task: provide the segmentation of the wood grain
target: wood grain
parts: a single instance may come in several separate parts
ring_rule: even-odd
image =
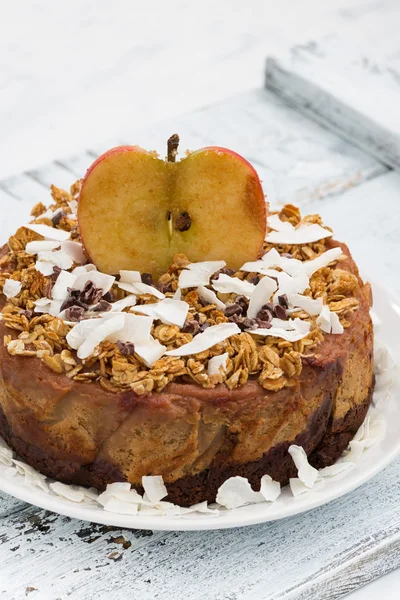
[[[359,48],[345,44],[340,38],[320,43],[312,43],[294,48],[287,57],[277,59],[271,58],[267,61],[265,85],[302,112],[354,144],[383,163],[395,168],[400,168],[400,121],[398,117],[398,108],[400,101],[400,64],[398,60],[383,63],[373,60],[369,53],[367,57]]]

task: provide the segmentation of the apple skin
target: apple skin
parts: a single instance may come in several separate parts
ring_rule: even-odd
[[[226,260],[228,266],[238,269],[245,262],[258,258],[262,252],[266,229],[267,204],[259,177],[253,166],[235,151],[220,146],[209,146],[195,151],[179,162],[168,163],[138,146],[124,145],[112,148],[98,157],[88,169],[83,179],[78,206],[78,222],[83,245],[92,262],[102,271],[115,274],[121,269],[129,269],[152,273],[156,277],[165,272],[172,262],[175,253],[184,253],[193,262],[204,260]],[[194,217],[192,226],[187,230],[178,228],[179,216],[189,214]],[[167,234],[167,214],[171,215],[173,238]]]

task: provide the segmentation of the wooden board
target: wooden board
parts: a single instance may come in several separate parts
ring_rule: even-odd
[[[330,39],[324,42],[295,47],[285,58],[268,58],[266,69],[266,86],[301,111],[351,142],[356,144],[366,152],[386,164],[395,168],[400,168],[400,120],[399,116],[400,94],[400,60],[394,54],[393,39],[389,36],[391,43],[391,60],[383,62],[371,59],[370,53],[367,58],[358,47],[343,44],[341,39]],[[396,51],[400,50],[398,42]]]
[[[209,108],[196,111],[135,132],[129,139],[111,139],[79,156],[67,157],[25,174],[1,181],[0,190],[10,195],[9,203],[0,196],[0,201],[7,213],[7,220],[0,223],[0,239],[7,237],[28,215],[26,208],[41,200],[46,203],[50,200],[47,191],[51,183],[67,187],[83,174],[95,157],[109,148],[122,143],[136,143],[148,149],[155,149],[164,157],[167,138],[176,131],[180,134],[182,154],[186,148],[195,149],[212,143],[233,148],[254,163],[263,181],[265,192],[273,203],[293,202],[302,204],[314,198],[322,198],[341,191],[386,171],[384,166],[309,120],[304,116],[287,106],[273,94],[265,90],[258,90],[238,96]],[[13,199],[18,199],[25,204],[16,204]],[[18,215],[11,216],[19,207]]]
[[[353,494],[304,515],[282,521],[243,529],[214,532],[180,533],[117,530],[81,522],[49,513],[0,494],[0,592],[6,600],[71,598],[82,600],[112,596],[113,600],[121,600],[130,597],[146,599],[225,600],[239,599],[302,600],[332,600],[399,566],[400,496],[400,461]],[[269,92],[259,90],[136,133],[135,142],[151,148],[156,139],[161,153],[164,141],[175,129],[181,133],[183,146],[195,147],[215,142],[236,148],[257,165],[266,190],[274,202],[293,201],[327,214],[361,256],[363,251],[360,229],[360,208],[364,202],[362,226],[366,228],[372,245],[398,235],[398,220],[392,218],[395,198],[400,190],[400,179],[376,161],[288,107]],[[0,223],[3,237],[26,218],[25,209],[39,199],[46,200],[48,185],[75,179],[96,154],[124,140],[112,140],[104,146],[93,148],[82,156],[72,157],[1,183],[0,200],[4,213],[10,216],[7,224]],[[384,245],[385,275],[389,279],[390,266],[399,268],[399,258],[390,252],[391,247]],[[379,189],[382,200],[380,206],[385,223],[385,233],[375,225],[374,204]]]

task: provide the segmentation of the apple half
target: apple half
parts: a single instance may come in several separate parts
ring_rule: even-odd
[[[225,260],[229,267],[237,269],[245,262],[258,258],[262,250],[266,229],[266,205],[261,184],[256,172],[249,162],[233,151],[218,147],[208,147],[195,151],[179,162],[164,161],[136,146],[122,146],[112,149],[100,156],[87,171],[82,184],[78,206],[78,221],[82,242],[91,260],[101,272],[114,274],[123,269],[150,273],[156,278],[168,269],[176,253],[183,253],[193,262],[209,260]]]

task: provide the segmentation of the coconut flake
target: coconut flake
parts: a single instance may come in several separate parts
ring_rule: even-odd
[[[313,467],[309,464],[307,456],[304,450],[301,446],[291,445],[288,450],[298,471],[298,478],[309,488],[313,487],[318,477],[318,470]]]
[[[131,307],[135,305],[137,301],[137,299],[135,295],[131,294],[122,299],[112,303],[111,306],[111,311],[114,312],[121,312],[126,308]]]
[[[208,328],[203,332],[196,335],[192,341],[183,345],[179,348],[166,352],[166,355],[173,356],[185,356],[198,353],[208,349],[219,343],[223,342],[228,338],[235,334],[239,334],[241,331],[237,325],[233,323],[224,323],[215,325]]]
[[[37,471],[32,467],[21,461],[14,459],[13,462],[16,469],[17,473],[24,476],[25,480],[28,485],[34,485],[42,489],[43,491],[48,492],[49,490],[48,486],[46,482],[46,477]]]
[[[220,274],[217,280],[213,280],[212,285],[214,289],[218,292],[223,293],[233,293],[246,296],[248,299],[252,294],[255,288],[255,285],[245,280],[241,280],[237,277],[231,277],[225,274]]]
[[[253,329],[247,329],[246,331],[252,334],[264,336],[270,336],[280,338],[290,342],[294,342],[304,338],[310,332],[310,323],[306,321],[302,321],[301,319],[297,319],[286,321],[274,318],[271,322],[272,326],[270,329],[263,328]],[[292,326],[292,330],[288,328]]]
[[[32,255],[38,254],[39,252],[55,250],[61,246],[61,241],[55,241],[39,240],[37,241],[32,241],[27,243],[25,249],[26,253]]]
[[[207,501],[204,501],[193,505],[189,507],[180,507],[180,514],[183,515],[189,514],[194,512],[198,512],[202,514],[205,514],[217,516],[219,514],[219,510],[216,508],[209,508]]]
[[[277,289],[276,281],[266,276],[259,281],[259,282],[255,287],[250,299],[247,315],[250,318],[256,318],[257,314],[261,309],[263,305],[269,302],[272,295]]]
[[[155,504],[159,502],[169,494],[163,480],[162,476],[142,476],[142,485],[145,492],[150,502],[155,503]]]
[[[118,282],[118,287],[123,290],[137,295],[150,294],[156,297],[162,299],[166,296],[156,288],[147,284],[141,282],[131,283],[122,282]]]
[[[110,497],[105,503],[104,506],[104,510],[115,513],[120,514],[133,515],[133,516],[138,514],[138,504],[125,502],[114,497]]]
[[[260,487],[260,492],[265,500],[268,501],[273,502],[280,496],[281,492],[281,487],[280,483],[273,480],[270,476],[266,474],[261,478]]]
[[[51,276],[54,272],[54,268],[55,264],[53,262],[43,261],[37,261],[35,265],[35,269],[42,274],[47,277],[47,276]]]
[[[223,311],[225,310],[226,306],[217,296],[215,292],[202,285],[197,288],[197,291],[199,298],[205,301],[210,304],[215,304],[217,308]]]
[[[281,256],[275,248],[273,248],[263,256],[260,260],[246,263],[242,266],[240,270],[251,272],[257,272],[263,274],[267,274],[268,269],[275,268],[279,268],[291,275],[295,275],[302,272],[302,261],[295,259]]]
[[[29,224],[22,226],[28,229],[33,231],[48,240],[60,241],[60,242],[68,240],[70,237],[70,232],[59,229],[54,228],[44,224]]]
[[[111,288],[115,281],[115,277],[111,275],[104,274],[96,270],[85,270],[84,272],[80,271],[78,275],[74,284],[74,289],[83,290],[87,282],[91,281],[96,288],[103,290],[103,295],[107,293]],[[74,269],[74,274],[76,274],[77,269]]]
[[[78,349],[77,354],[78,358],[83,359],[88,358],[99,344],[113,334],[120,330],[124,327],[124,315],[117,315],[104,321],[103,318],[96,328],[92,330],[92,331]],[[95,319],[95,321],[100,321],[100,319]]]
[[[328,306],[324,305],[319,316],[316,321],[323,332],[330,334],[343,334],[344,329],[340,322],[338,315],[330,310]]]
[[[274,301],[278,303],[279,296],[284,295],[288,295],[298,293],[302,293],[308,288],[309,284],[309,277],[304,273],[299,273],[293,276],[291,276],[284,272],[272,272],[271,270],[267,270],[267,274],[274,277],[278,278],[278,288],[274,296]]]
[[[183,327],[189,310],[189,304],[184,301],[165,298],[156,304],[140,305],[131,310],[134,312],[139,312],[151,316],[155,319],[159,319],[164,323],[170,325],[176,325],[181,328]]]
[[[296,228],[288,221],[282,221],[279,216],[280,215],[276,214],[270,214],[267,219],[267,224],[269,228],[279,232],[293,232]]]
[[[190,263],[181,271],[178,282],[178,286],[183,289],[201,286],[201,285],[205,286],[209,285],[211,276],[218,271],[226,266],[225,261],[203,261],[205,262]]]
[[[303,268],[305,273],[310,277],[318,270],[327,266],[332,262],[336,261],[340,257],[344,254],[340,247],[336,247],[326,251],[316,258],[303,263]]]
[[[180,288],[178,287],[176,291],[174,293],[172,299],[175,300],[181,300],[182,296],[182,292]]]
[[[219,374],[226,371],[227,361],[229,357],[229,353],[223,353],[225,354],[215,356],[209,359],[208,364],[207,372],[209,376]]]
[[[265,499],[262,493],[254,491],[246,478],[237,476],[228,479],[219,487],[216,499],[217,503],[229,509],[234,509],[249,504],[263,502]]]
[[[123,319],[124,319],[122,328],[109,337],[109,340],[113,342],[121,341],[126,342],[131,342],[135,344],[145,344],[152,339],[151,338],[150,334],[153,321],[152,317],[135,315],[130,313],[122,313]],[[106,319],[110,318],[110,314],[105,314],[102,319]]]
[[[299,308],[305,311],[311,316],[316,316],[320,314],[322,310],[323,306],[323,302],[321,298],[314,299],[300,294],[288,294],[288,301],[291,308]]]
[[[162,357],[165,352],[167,348],[161,344],[158,340],[152,338],[145,342],[135,344],[135,350],[136,354],[142,358],[147,367],[150,367]]]
[[[61,300],[65,300],[68,295],[68,288],[73,288],[76,278],[76,276],[68,271],[62,270],[59,274],[51,292],[53,299]]]
[[[83,251],[83,247],[81,243],[73,241],[66,241],[61,244],[61,250],[65,252],[75,263],[79,264],[84,263],[86,259],[85,255]]]
[[[307,486],[298,478],[290,478],[289,481],[290,488],[293,495],[295,497],[305,493],[309,493],[311,490],[311,488]],[[325,483],[325,479],[321,479],[316,481],[312,488],[313,492],[317,491],[323,487]]]
[[[70,269],[74,262],[70,255],[66,252],[61,249],[60,250],[50,251],[42,251],[38,253],[38,263],[48,263],[61,269]]]
[[[22,286],[21,282],[11,279],[6,279],[3,288],[3,293],[8,299],[16,297],[20,292],[22,288]]]
[[[315,223],[301,223],[298,227],[294,227],[289,223],[281,221],[277,215],[272,215],[267,219],[268,227],[276,231],[270,231],[265,238],[267,242],[275,244],[306,244],[318,241],[333,236],[332,232]]]
[[[84,500],[85,496],[82,489],[71,485],[67,485],[58,481],[49,484],[50,489],[57,495],[73,502],[81,502]]]

